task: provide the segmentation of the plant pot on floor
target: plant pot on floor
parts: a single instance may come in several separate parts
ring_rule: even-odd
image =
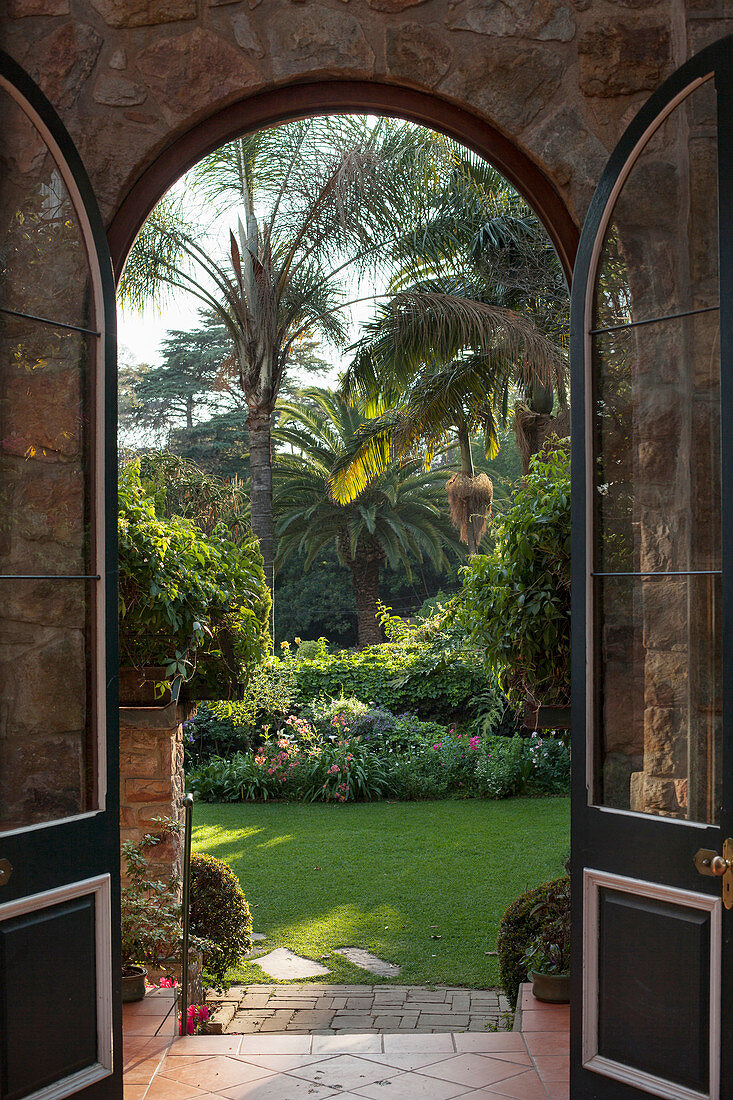
[[[530,971],[529,976],[532,982],[532,992],[535,998],[543,1002],[557,1004],[570,1003],[570,974],[553,974]]]
[[[122,1003],[129,1003],[139,1001],[144,998],[146,990],[146,985],[147,971],[145,967],[131,963],[123,968],[122,979]]]

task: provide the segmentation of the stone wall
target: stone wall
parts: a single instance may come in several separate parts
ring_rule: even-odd
[[[121,841],[131,840],[138,842],[145,833],[156,831],[155,818],[162,816],[183,822],[184,775],[183,770],[183,723],[192,713],[194,708],[172,704],[162,707],[120,707],[120,823]],[[166,880],[174,872],[180,877],[182,873],[182,842],[171,836],[155,847],[148,862],[152,877]]]
[[[164,147],[214,111],[253,94],[294,82],[332,77],[373,80],[423,90],[462,106],[495,125],[548,174],[580,224],[605,159],[634,111],[667,74],[700,47],[733,29],[730,0],[475,0],[59,0],[6,0],[2,19],[3,47],[31,73],[59,110],[82,155],[104,213],[110,220],[132,183]]]

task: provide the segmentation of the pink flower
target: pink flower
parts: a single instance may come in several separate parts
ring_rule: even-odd
[[[477,751],[479,746],[479,736],[477,735],[470,739],[469,744],[469,749],[473,751]]]
[[[440,750],[442,747],[442,743],[438,742],[433,745],[433,750]]]

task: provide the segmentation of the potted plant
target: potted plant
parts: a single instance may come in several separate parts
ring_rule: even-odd
[[[570,999],[569,989],[570,945],[570,893],[568,880],[559,880],[554,889],[549,892],[547,898],[534,907],[531,915],[541,920],[539,932],[530,943],[523,957],[523,961],[532,982],[532,993],[538,1000],[551,1003],[568,1003]]]
[[[122,973],[122,1003],[143,999],[145,993],[146,963],[153,964],[176,953],[181,939],[181,910],[178,878],[172,875],[168,882],[151,879],[148,869],[148,853],[168,836],[177,835],[180,829],[178,822],[159,818],[160,832],[156,834],[145,834],[139,842],[127,841],[122,845],[122,856],[125,867],[125,883],[121,891]]]

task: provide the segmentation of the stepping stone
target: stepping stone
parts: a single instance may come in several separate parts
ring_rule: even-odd
[[[394,977],[400,974],[401,966],[387,962],[361,948],[353,947],[336,948],[334,953],[340,955],[355,965],[371,973],[381,977]]]
[[[256,964],[272,977],[278,979],[305,978],[329,974],[329,970],[320,964],[306,958],[300,957],[288,949],[284,948],[279,948],[256,960]]]
[[[260,933],[256,932],[251,932],[250,938],[253,943],[262,941],[267,938],[265,934]]]

